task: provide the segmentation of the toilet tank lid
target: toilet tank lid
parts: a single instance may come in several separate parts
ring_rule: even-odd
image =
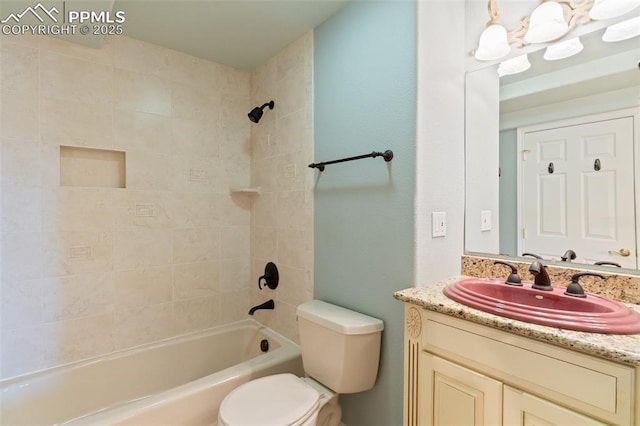
[[[379,319],[347,309],[342,307],[318,300],[313,300],[299,305],[297,309],[297,316],[316,323],[335,331],[344,334],[367,334],[381,331],[384,327],[383,321]]]

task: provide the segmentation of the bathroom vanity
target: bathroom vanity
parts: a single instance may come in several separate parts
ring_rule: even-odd
[[[460,276],[424,287],[406,289],[395,293],[393,297],[405,303],[404,374],[404,426],[425,425],[599,425],[603,424],[626,425],[640,424],[640,335],[613,335],[572,331],[522,322],[479,311],[448,299],[441,291],[449,284],[466,277]]]

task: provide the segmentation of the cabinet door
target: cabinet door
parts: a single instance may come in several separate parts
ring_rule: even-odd
[[[595,420],[531,395],[508,386],[504,386],[504,426],[579,426],[606,425]]]
[[[493,426],[501,424],[502,400],[502,383],[478,373],[423,351],[421,370],[422,395],[420,397],[419,421],[420,425],[451,426]]]

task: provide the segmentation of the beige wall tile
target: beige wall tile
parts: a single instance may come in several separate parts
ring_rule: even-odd
[[[27,92],[20,92],[9,90],[4,90],[0,91],[0,101],[2,113],[0,120],[3,138],[13,138],[23,140],[39,140],[40,134],[39,91],[37,85]]]
[[[276,112],[279,119],[283,118],[290,114],[300,110],[306,107],[309,87],[304,65],[297,65],[288,69],[285,75],[278,82],[278,89],[279,107]]]
[[[39,54],[37,49],[14,43],[9,42],[2,45],[2,70],[0,84],[0,89],[21,92],[27,92],[38,86],[39,82]]]
[[[216,96],[219,92],[219,83],[222,65],[208,61],[177,51],[166,49],[166,76],[173,81],[192,86],[196,88],[209,96]]]
[[[114,126],[114,148],[122,150],[135,150],[149,152],[160,152],[169,153],[172,147],[171,132],[171,118],[160,115],[142,112],[118,110],[115,111]]]
[[[132,229],[128,230],[115,230],[114,235],[114,271],[120,271],[134,269],[141,269],[169,265],[171,264],[172,246],[172,231],[161,229]]]
[[[119,69],[115,69],[114,73],[115,87],[114,100],[116,108],[128,111],[136,111],[156,114],[166,116],[170,116],[172,112],[171,85],[163,79],[153,75],[140,73]]]
[[[43,248],[43,237],[41,233],[37,232],[24,232],[10,233],[3,231],[0,241],[2,245],[2,280],[21,280],[41,278],[42,274]]]
[[[221,308],[221,296],[212,296],[179,301],[174,302],[174,318],[175,330],[179,333],[186,333],[208,328],[220,324],[222,319]]]
[[[171,189],[175,179],[172,172],[172,160],[168,154],[135,150],[129,150],[126,154],[126,187],[130,189],[162,191]]]
[[[70,101],[102,107],[104,111],[112,110],[113,100],[113,73],[111,67],[86,61],[55,53],[41,51],[40,56],[40,84],[42,95],[51,98]]]
[[[221,248],[220,227],[213,227],[210,228],[176,229],[173,234],[173,264],[201,262],[212,261],[220,258]]]
[[[0,336],[0,373],[1,377],[9,377],[41,369],[45,366],[45,360],[43,348],[43,331],[42,326],[30,326],[5,330]]]
[[[309,150],[308,145],[312,139],[312,127],[307,116],[306,110],[302,109],[287,116],[278,121],[278,131],[277,138],[278,142],[277,149],[278,154],[290,154],[296,152],[306,152]]]
[[[4,330],[11,329],[28,327],[42,323],[43,293],[43,285],[41,279],[24,280],[16,279],[3,279],[1,284],[0,291],[2,297],[0,301],[0,322]]]
[[[250,295],[249,294],[249,289],[245,289],[238,291],[230,292],[222,294],[221,298],[222,312],[222,322],[227,323],[241,320],[249,318],[248,311],[251,306],[249,302]]]
[[[278,193],[265,193],[257,197],[253,204],[252,215],[252,225],[257,226],[268,226],[275,227],[277,224]]]
[[[173,280],[172,269],[169,265],[164,267],[141,269],[125,271],[120,271],[115,273],[115,303],[117,311],[126,311],[137,308],[169,302],[172,300],[173,290]]]
[[[175,155],[171,160],[171,165],[173,172],[172,190],[176,192],[207,193],[220,193],[224,190],[228,191],[228,186],[222,183],[222,174],[220,168],[220,160],[216,157],[200,157],[185,155]]]
[[[161,77],[166,77],[167,71],[166,54],[166,50],[158,46],[131,38],[124,36],[113,37],[114,45],[114,67],[121,69],[139,72],[138,73],[155,75]]]
[[[201,121],[185,118],[173,118],[171,124],[171,138],[174,152],[181,154],[187,153],[197,157],[219,157],[221,141],[222,143],[219,127],[215,124],[208,121]]]
[[[252,255],[253,258],[268,259],[274,259],[277,255],[277,232],[275,227],[252,227],[252,239],[251,243]]]
[[[86,104],[80,104],[76,101],[55,99],[42,96],[41,103],[41,115],[42,141],[47,144],[101,148],[113,148],[114,144],[113,121],[113,113],[111,109],[105,108],[101,105]]]
[[[87,48],[78,44],[52,37],[46,36],[42,36],[40,40],[40,49],[44,51],[54,52],[84,60],[86,60],[104,65],[111,66],[113,61],[113,53],[114,37],[108,36],[104,37],[103,42],[100,48]]]
[[[40,186],[41,182],[40,173],[40,147],[37,141],[6,138],[0,139],[0,166],[1,180],[2,184],[30,186]]]
[[[46,232],[42,234],[43,260],[43,272],[45,277],[50,277],[89,273],[110,272],[113,268],[113,232],[75,231],[61,231],[59,232]]]
[[[243,226],[226,226],[222,228],[222,247],[221,254],[223,259],[240,257],[249,253],[250,243],[250,231],[249,227]]]
[[[304,229],[307,224],[305,220],[307,200],[304,191],[289,191],[278,193],[277,214],[277,225],[279,229]]]
[[[220,225],[221,207],[219,201],[219,196],[211,194],[187,193],[176,193],[172,198],[173,224],[175,228],[185,228],[214,227]]]
[[[212,260],[214,261],[176,265],[175,264],[173,273],[174,281],[174,296],[175,300],[198,298],[216,295],[220,289],[220,279],[221,275],[220,268],[220,260]]]
[[[220,291],[224,293],[227,292],[235,292],[241,289],[246,289],[251,286],[256,285],[257,287],[257,275],[255,278],[255,283],[251,275],[250,264],[251,264],[249,256],[245,254],[241,257],[235,258],[227,258],[222,262],[221,271],[221,284]]]
[[[1,200],[3,207],[1,214],[1,225],[3,232],[39,232],[41,229],[42,213],[41,205],[42,207],[41,195],[42,191],[40,187],[8,185],[2,185],[1,191]]]
[[[114,193],[111,189],[92,188],[60,187],[52,186],[43,188],[42,193],[42,228],[44,232],[67,231],[111,231],[114,223]]]
[[[162,304],[151,305],[121,310],[116,314],[115,325],[115,348],[118,349],[126,348],[171,337],[174,333],[172,303],[160,303]]]
[[[173,228],[174,214],[173,210],[174,200],[171,194],[163,191],[143,191],[131,190],[123,191],[115,190],[112,195],[114,216],[114,227],[119,230],[143,228],[169,229]]]
[[[59,321],[113,313],[114,306],[114,297],[115,281],[113,273],[78,275],[45,279],[43,283],[43,293],[42,298],[47,301],[43,305],[43,321],[48,322]]]
[[[42,334],[45,365],[51,366],[91,357],[110,352],[114,350],[114,319],[112,314],[101,315],[44,324]]]
[[[188,119],[210,122],[216,124],[220,122],[221,105],[220,104],[220,97],[217,92],[213,93],[200,87],[194,87],[184,84],[173,82],[171,86],[171,98],[172,114],[173,118]]]

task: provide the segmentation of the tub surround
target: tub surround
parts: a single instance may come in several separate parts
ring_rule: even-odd
[[[442,291],[446,286],[458,280],[471,277],[461,275],[437,282],[425,287],[416,287],[403,290],[394,293],[394,297],[401,301],[411,303],[432,311],[441,313],[531,338],[613,361],[631,365],[640,366],[640,335],[609,335],[567,330],[527,323],[486,313],[466,306],[447,298]],[[639,311],[640,307],[635,305],[628,305]]]
[[[605,280],[593,277],[585,277],[579,280],[585,291],[625,303],[640,304],[640,276],[616,273],[615,268],[611,269],[599,268],[596,272],[605,276]],[[462,256],[462,262],[461,273],[469,276],[485,278],[507,278],[509,269],[502,265],[494,265],[495,259],[476,256]],[[546,267],[551,281],[554,285],[565,286],[571,283],[571,275],[585,270],[584,265],[565,266],[548,265],[542,260]],[[533,281],[533,275],[527,271],[531,261],[515,261],[507,260],[516,266],[519,274],[523,281]]]

